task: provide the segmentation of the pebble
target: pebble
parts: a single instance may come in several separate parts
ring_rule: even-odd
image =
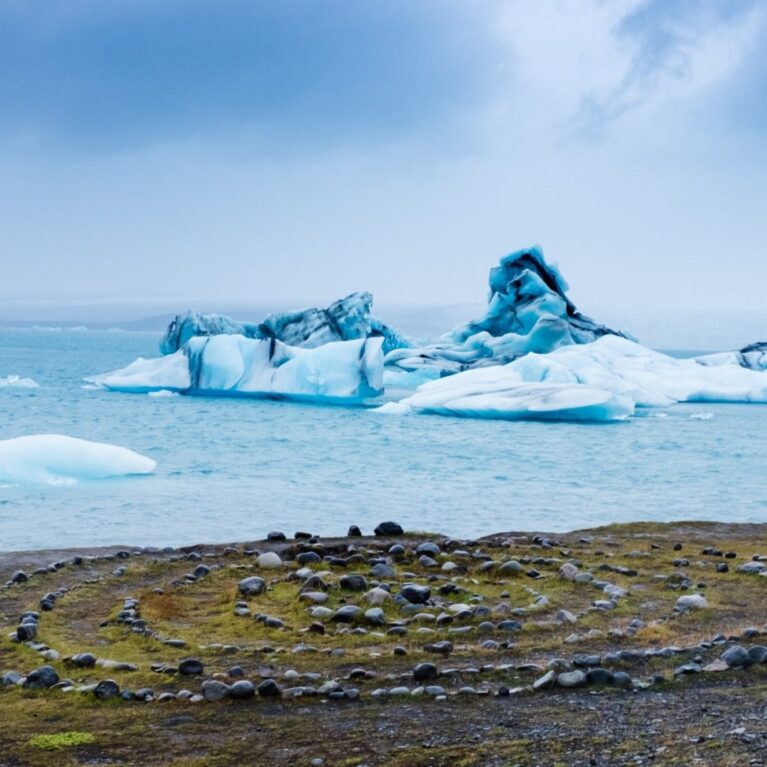
[[[200,660],[193,658],[181,660],[178,666],[178,672],[183,675],[198,675],[204,673],[204,665]]]
[[[748,651],[743,647],[739,645],[735,645],[730,647],[722,653],[721,660],[725,662],[728,667],[733,668],[744,668],[752,665],[753,661]]]
[[[413,669],[413,677],[414,681],[419,682],[430,681],[437,678],[439,674],[436,665],[429,663],[420,663]]]
[[[427,602],[431,595],[431,590],[427,587],[412,583],[406,583],[400,588],[399,595],[412,604],[423,604]]]
[[[245,700],[255,697],[256,689],[253,683],[248,680],[243,679],[233,683],[229,689],[229,697],[235,700]]]
[[[686,612],[692,609],[705,609],[709,607],[707,600],[701,594],[692,594],[679,597],[676,603],[676,608],[681,612]]]
[[[99,700],[107,700],[116,697],[120,695],[120,687],[113,679],[108,679],[99,682],[93,689],[93,693]]]

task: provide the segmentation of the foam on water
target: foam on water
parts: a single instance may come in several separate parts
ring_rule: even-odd
[[[767,520],[767,486],[763,479],[767,439],[767,406],[728,404],[679,405],[613,424],[511,422],[441,418],[436,416],[383,417],[366,410],[258,400],[136,396],[83,389],[81,379],[94,371],[118,369],[128,359],[155,354],[158,337],[144,333],[1,331],[0,344],[6,369],[36,380],[41,387],[0,397],[0,440],[40,432],[80,435],[96,441],[126,445],[158,462],[155,474],[140,478],[117,478],[61,486],[33,485],[0,488],[0,545],[5,549],[106,544],[169,545],[254,539],[273,529],[307,529],[323,534],[344,533],[351,523],[370,531],[381,519],[394,518],[410,529],[428,529],[465,536],[515,529],[563,530],[612,522],[645,519],[726,519],[734,521]],[[689,416],[706,412],[715,416],[705,421]]]

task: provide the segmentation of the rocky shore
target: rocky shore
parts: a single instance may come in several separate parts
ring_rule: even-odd
[[[395,522],[384,522],[366,536],[354,526],[343,539],[273,531],[264,541],[167,549],[120,547],[87,551],[0,553],[0,766],[19,765],[318,765],[349,767],[367,765],[767,765],[767,526],[694,523],[621,525],[565,534],[503,533],[476,540],[453,540],[437,534],[404,532]]]

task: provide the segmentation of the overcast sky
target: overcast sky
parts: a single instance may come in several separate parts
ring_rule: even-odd
[[[475,302],[485,297],[487,270],[505,253],[538,241],[567,278],[578,306],[763,310],[767,293],[767,4],[762,0],[190,0],[1,0],[0,16],[0,300],[169,299],[183,308],[195,298],[232,302],[329,300],[356,289],[369,289],[383,304]]]

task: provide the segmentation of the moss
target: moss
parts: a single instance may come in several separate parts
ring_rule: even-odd
[[[87,744],[95,742],[95,738],[93,734],[87,732],[73,731],[64,732],[49,734],[41,734],[31,737],[28,742],[30,746],[38,749],[47,750],[55,750]]]

